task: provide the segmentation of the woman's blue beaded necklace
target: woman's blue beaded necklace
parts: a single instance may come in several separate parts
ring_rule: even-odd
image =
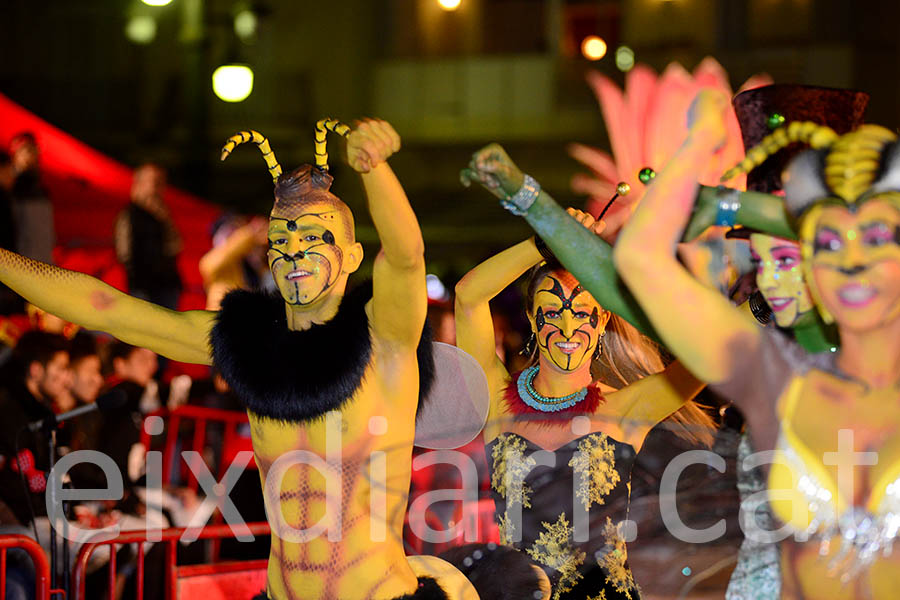
[[[539,371],[539,365],[535,365],[522,371],[517,380],[518,393],[523,402],[534,409],[544,412],[555,412],[565,410],[584,400],[587,395],[587,387],[566,396],[555,398],[546,397],[537,392],[533,385],[534,379]]]

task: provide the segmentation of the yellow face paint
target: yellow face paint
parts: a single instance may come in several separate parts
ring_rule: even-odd
[[[273,278],[286,302],[295,305],[310,305],[327,296],[329,291],[339,279],[343,266],[344,255],[352,237],[346,229],[346,221],[340,211],[330,204],[308,204],[300,214],[275,211],[270,217],[268,236],[269,243],[268,260]]]
[[[751,234],[750,238],[752,258],[757,268],[756,280],[757,286],[772,310],[778,327],[788,328],[794,325],[798,319],[813,308],[812,301],[802,273],[800,247],[798,243],[787,239],[761,234]]]
[[[589,363],[596,349],[609,316],[592,296],[582,288],[570,273],[563,271],[556,271],[547,275],[537,288],[533,302],[532,326],[536,334],[538,348],[544,364],[549,364],[562,372],[572,372]]]
[[[865,331],[880,327],[900,316],[900,209],[891,201],[876,197],[863,202],[858,211],[850,212],[846,207],[834,205],[822,206],[810,227],[813,234],[809,244],[809,267],[822,303],[839,325],[858,331]]]

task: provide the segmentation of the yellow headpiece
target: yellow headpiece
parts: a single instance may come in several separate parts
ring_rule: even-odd
[[[824,207],[836,204],[845,206],[853,210],[866,200],[876,196],[891,201],[900,209],[900,147],[897,143],[897,135],[879,125],[864,125],[849,133],[839,136],[829,128],[809,122],[793,122],[764,139],[759,145],[749,150],[744,161],[726,173],[722,179],[727,180],[740,173],[744,173],[763,163],[767,157],[793,142],[807,142],[813,149],[801,153],[790,163],[783,176],[786,209],[797,221],[798,234],[804,259],[803,266],[807,284],[823,318],[828,323],[833,322],[833,316],[824,308],[810,268],[818,216]]]

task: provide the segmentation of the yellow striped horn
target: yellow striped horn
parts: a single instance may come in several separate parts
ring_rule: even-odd
[[[258,132],[253,130],[248,131],[241,131],[229,138],[223,147],[220,159],[224,161],[227,158],[237,145],[252,141],[256,144],[262,153],[270,174],[273,178],[273,182],[277,182],[278,178],[282,173],[282,169],[269,145],[268,139]]]
[[[804,142],[816,150],[830,146],[839,137],[831,128],[808,121],[794,121],[788,125],[777,129],[758,144],[746,151],[746,156],[740,163],[728,171],[722,176],[721,181],[725,182],[741,174],[747,173],[763,163],[770,156],[794,142]]]
[[[331,118],[327,118],[318,121],[315,128],[315,164],[317,168],[324,172],[328,172],[328,155],[326,149],[326,140],[327,132],[331,131],[343,137],[347,137],[351,130],[349,126]]]

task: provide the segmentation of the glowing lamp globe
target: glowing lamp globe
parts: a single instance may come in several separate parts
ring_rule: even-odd
[[[156,36],[157,28],[156,20],[150,16],[136,16],[129,19],[126,25],[125,30],[126,37],[131,41],[137,44],[150,44]]]
[[[253,71],[246,65],[229,64],[218,67],[212,75],[213,90],[217,97],[226,102],[240,102],[244,100],[251,94],[253,87]]]
[[[252,10],[246,9],[240,12],[235,16],[233,25],[235,33],[242,39],[252,38],[256,33],[258,25],[258,19],[255,13]]]
[[[595,61],[603,58],[607,52],[607,44],[601,37],[591,35],[584,38],[582,42],[581,49],[583,56],[589,60]]]
[[[169,4],[173,0],[142,0],[144,4],[151,6],[164,6]]]
[[[461,3],[461,0],[438,0],[438,3],[443,10],[448,11],[454,11],[458,9]]]
[[[626,72],[633,68],[635,63],[635,56],[633,50],[627,46],[621,46],[616,50],[615,57],[616,67],[621,71]]]

